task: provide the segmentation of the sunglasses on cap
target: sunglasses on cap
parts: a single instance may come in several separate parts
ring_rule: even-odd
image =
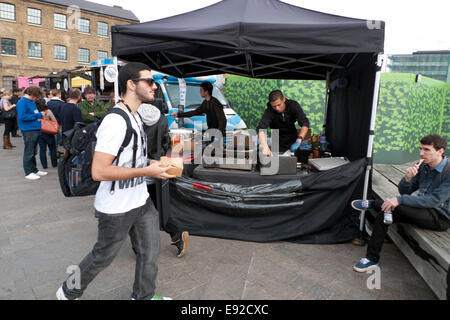
[[[157,85],[154,79],[152,78],[140,78],[136,79],[130,79],[134,82],[142,81],[146,81],[149,85],[149,86],[153,86],[155,84]]]

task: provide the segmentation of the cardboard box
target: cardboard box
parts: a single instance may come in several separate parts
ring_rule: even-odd
[[[171,168],[166,172],[171,175],[175,175],[176,177],[180,177],[182,176],[183,168],[183,158],[171,158],[163,156],[162,158],[161,156],[160,163],[164,166],[169,165]]]

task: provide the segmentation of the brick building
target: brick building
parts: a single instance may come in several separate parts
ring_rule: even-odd
[[[46,75],[56,71],[69,70],[81,65],[86,65],[95,60],[111,57],[111,39],[110,30],[112,25],[139,23],[138,18],[130,11],[117,6],[112,7],[81,0],[59,0],[49,1],[27,0],[0,0],[0,32],[1,44],[0,67],[0,87],[11,88],[18,77],[32,77],[38,75]]]

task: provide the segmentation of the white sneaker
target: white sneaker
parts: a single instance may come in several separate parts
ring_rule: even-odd
[[[34,173],[31,173],[25,177],[26,179],[31,180],[36,180],[40,179],[40,176]]]
[[[56,294],[56,298],[59,300],[68,300],[63,291],[62,286],[57,290]]]
[[[49,173],[48,172],[40,171],[39,170],[36,174],[40,176],[45,176]]]

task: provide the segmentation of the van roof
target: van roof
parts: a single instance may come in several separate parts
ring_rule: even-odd
[[[192,78],[185,78],[183,79],[187,82],[186,83],[196,84],[200,84],[204,82],[211,82],[212,84],[216,82],[216,80],[214,77],[206,78],[206,79],[203,77],[199,78],[195,78],[191,77]],[[162,79],[166,78],[168,83],[178,83],[178,78],[168,75],[160,73],[153,73],[153,78],[156,80],[164,80]]]

